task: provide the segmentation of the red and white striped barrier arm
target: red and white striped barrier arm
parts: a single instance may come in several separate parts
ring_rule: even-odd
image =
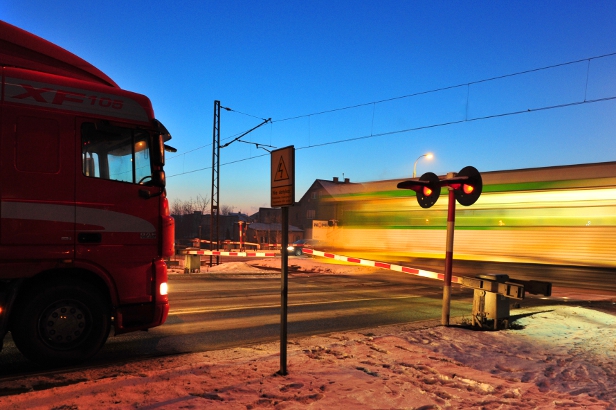
[[[316,256],[328,258],[346,262],[360,264],[360,265],[374,267],[391,270],[433,279],[444,280],[444,274],[398,265],[382,262],[350,257],[324,252],[308,248],[301,249],[304,254],[310,254]],[[459,278],[455,276],[452,277],[452,282],[456,283],[460,283]]]
[[[189,251],[179,251],[179,254],[186,255],[194,255],[217,256],[226,256],[249,257],[274,257],[278,254],[274,252],[232,252],[220,251],[198,250],[191,250]]]

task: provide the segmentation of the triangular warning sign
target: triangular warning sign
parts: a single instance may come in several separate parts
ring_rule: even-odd
[[[278,181],[287,180],[290,178],[285,164],[284,161],[283,157],[281,156],[277,167],[274,179],[274,181]]]

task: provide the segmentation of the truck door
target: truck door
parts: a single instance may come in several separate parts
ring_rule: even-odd
[[[99,120],[79,119],[77,123],[78,134],[81,142],[80,169],[76,176],[76,258],[96,265],[106,271],[118,288],[120,304],[143,303],[152,301],[151,289],[152,261],[158,256],[159,206],[160,196],[147,197],[142,190],[154,194],[161,189],[147,186],[151,180],[150,131],[138,127],[111,123]]]
[[[1,193],[0,261],[43,261],[55,263],[59,260],[72,259],[74,250],[74,221],[75,165],[74,158],[76,153],[74,116],[49,112],[25,105],[17,106],[5,103],[2,110],[0,151]],[[36,263],[21,263],[10,268],[12,275],[31,275],[37,272]]]

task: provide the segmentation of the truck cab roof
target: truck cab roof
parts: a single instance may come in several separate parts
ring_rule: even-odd
[[[86,61],[70,52],[42,38],[5,22],[0,20],[0,65],[6,67],[15,67],[33,70],[87,81],[112,87],[120,88],[114,81],[101,71]]]

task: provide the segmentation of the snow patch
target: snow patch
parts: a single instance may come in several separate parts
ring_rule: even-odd
[[[385,327],[363,332],[348,332],[291,340],[288,347],[288,375],[280,377],[280,346],[276,343],[146,360],[139,362],[71,372],[53,376],[37,376],[4,383],[0,388],[27,392],[0,398],[0,408],[21,409],[102,408],[125,409],[177,409],[181,408],[236,409],[276,408],[281,409],[332,408],[481,408],[556,409],[564,407],[594,409],[616,409],[614,342],[616,338],[616,318],[609,314],[574,306],[553,306],[514,310],[520,329],[495,332],[475,331],[459,327],[436,327],[414,330],[411,325]],[[55,387],[37,391],[42,383],[59,383]]]

